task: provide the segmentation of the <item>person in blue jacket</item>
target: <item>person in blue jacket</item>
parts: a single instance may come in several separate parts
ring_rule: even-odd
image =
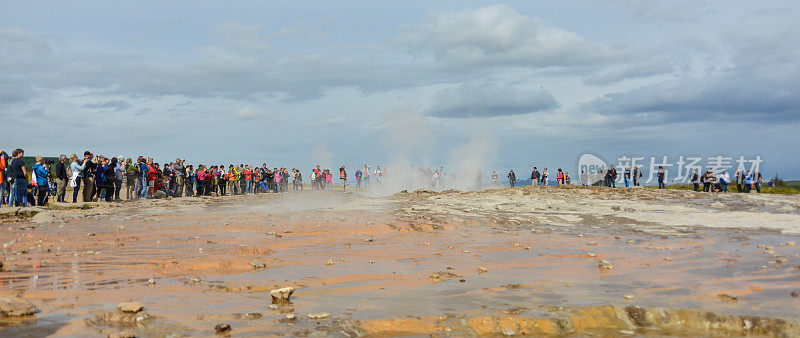
[[[46,204],[49,181],[48,182],[49,172],[48,165],[44,163],[43,157],[39,155],[40,156],[36,156],[36,164],[34,164],[32,168],[36,176],[37,190],[37,206],[43,206]]]

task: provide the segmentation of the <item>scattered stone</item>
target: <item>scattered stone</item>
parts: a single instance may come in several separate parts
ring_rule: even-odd
[[[326,265],[334,265],[334,261],[329,259],[326,263]]]
[[[794,246],[797,244],[793,241],[789,241],[784,244],[787,246]]]
[[[453,270],[456,268],[452,266],[446,266],[446,269],[449,270]]]
[[[33,314],[38,311],[35,305],[34,305],[27,300],[23,298],[19,297],[0,297],[0,313],[4,316],[24,316]]]
[[[588,252],[587,255],[589,257],[596,257],[596,253],[590,252]]]
[[[329,314],[324,312],[319,312],[321,313],[312,313],[308,314],[308,318],[313,319],[323,319],[329,317]]]
[[[613,237],[617,240],[619,240],[623,238],[620,236],[617,236]]]
[[[580,237],[584,237],[584,235],[583,234],[579,234],[576,236]]]
[[[363,241],[367,242],[373,242],[374,240],[374,238],[368,238]]]
[[[459,282],[463,283],[467,280],[464,279],[460,279]]]
[[[267,264],[260,259],[258,258],[254,258],[256,259],[251,260],[251,264],[253,267],[253,269],[262,269],[266,268]]]
[[[127,313],[137,313],[143,310],[143,304],[139,302],[122,302],[117,305],[117,309],[120,311]]]
[[[717,295],[717,297],[724,301],[734,302],[738,300],[738,297],[735,295],[728,293],[721,293]]]
[[[274,304],[270,304],[269,307],[270,309],[277,310],[279,309],[278,305]]]
[[[286,319],[292,320],[295,319],[295,315],[290,313],[291,314],[287,314],[286,316]]]
[[[626,300],[632,300],[634,299],[634,295],[625,295],[622,297]]]
[[[510,328],[505,328],[502,330],[502,334],[505,336],[512,336],[516,335],[516,331]]]
[[[231,331],[232,330],[230,325],[228,324],[219,324],[214,327],[214,328],[217,334],[220,334]]]
[[[190,282],[195,283],[200,283],[202,281],[200,277],[192,277],[190,280]]]
[[[796,298],[798,297],[798,293],[797,291],[793,291],[792,293],[791,291],[791,297]]]
[[[149,278],[147,282],[148,284],[152,285],[156,284],[156,280],[153,278]]]
[[[250,319],[258,319],[263,317],[263,314],[259,312],[250,312],[245,315],[245,318]]]
[[[626,243],[628,244],[632,244],[635,242],[632,240],[627,240]]]
[[[285,287],[278,289],[272,290],[271,289],[270,294],[273,300],[274,301],[278,300],[279,301],[288,301],[295,290],[293,287]]]
[[[462,253],[468,253],[471,251],[467,250],[462,250]]]
[[[665,261],[669,261],[672,259],[669,257],[665,257],[664,259]]]
[[[370,260],[369,262],[370,264],[374,264],[376,262],[374,260]]]
[[[480,267],[479,266],[478,271],[480,274],[488,272],[488,269],[485,267]]]
[[[788,262],[788,260],[787,259],[782,257],[778,257],[777,259],[776,257],[776,263],[779,264],[784,264]]]
[[[614,266],[609,261],[602,259],[604,260],[601,260],[598,266],[598,268],[602,270],[605,269],[614,269]]]
[[[634,335],[635,333],[634,331],[630,330],[620,330],[619,333],[625,335]]]

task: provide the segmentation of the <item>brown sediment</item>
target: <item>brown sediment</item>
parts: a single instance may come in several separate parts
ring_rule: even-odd
[[[236,333],[259,335],[290,334],[436,334],[447,333],[502,334],[503,328],[529,334],[561,334],[631,330],[642,333],[714,332],[775,335],[795,333],[800,304],[790,293],[798,289],[800,259],[794,246],[781,245],[794,236],[740,226],[757,218],[766,227],[795,219],[798,202],[786,196],[774,201],[782,207],[764,212],[747,204],[766,205],[771,201],[765,196],[714,196],[687,192],[590,188],[522,188],[473,192],[413,192],[386,198],[370,198],[353,194],[297,194],[175,199],[111,204],[93,203],[92,208],[34,209],[40,213],[29,219],[2,222],[3,268],[0,274],[0,294],[22,294],[42,310],[33,317],[45,320],[20,322],[32,331],[0,329],[0,334],[34,335],[38,332],[59,335],[106,334],[111,328],[96,319],[99,313],[110,313],[120,301],[134,300],[144,303],[150,316],[145,327],[135,326],[141,336],[162,333],[206,336],[218,322],[230,322]],[[269,309],[271,289],[294,286],[291,306]],[[736,213],[730,227],[720,228],[722,217],[737,212],[749,213],[742,221]],[[311,321],[305,315],[315,312],[329,312],[330,318]],[[598,270],[601,258],[613,263],[614,269]],[[43,323],[59,323],[63,331],[48,331]],[[721,292],[736,296],[734,303],[719,299]],[[10,325],[10,319],[0,318],[0,325]],[[776,265],[776,256],[786,261]]]
[[[444,334],[467,335],[501,335],[510,333],[522,335],[548,335],[595,334],[599,333],[616,334],[621,330],[633,330],[641,334],[659,334],[704,335],[708,334],[749,335],[760,335],[778,337],[788,337],[800,335],[800,327],[797,322],[749,316],[720,315],[701,310],[650,308],[631,306],[626,307],[612,306],[597,306],[584,308],[570,309],[556,318],[531,318],[516,316],[489,316],[466,318],[459,316],[370,320],[360,322],[356,325],[362,335],[433,335]]]

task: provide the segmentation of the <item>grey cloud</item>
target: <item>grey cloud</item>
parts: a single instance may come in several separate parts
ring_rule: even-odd
[[[658,75],[668,74],[674,71],[676,67],[669,61],[663,58],[653,59],[654,60],[632,62],[620,68],[615,69],[583,78],[583,82],[590,85],[606,85],[632,79],[652,77]]]
[[[512,87],[502,87],[494,85],[462,85],[455,88],[441,90],[434,97],[431,105],[427,113],[430,116],[449,118],[490,117],[528,114],[533,112],[550,110],[559,107],[559,103],[555,99],[550,92],[543,90],[530,91],[517,89]]]
[[[97,102],[84,104],[84,107],[95,109],[112,109],[115,111],[120,111],[133,107],[130,103],[124,100],[109,100],[102,102]]]

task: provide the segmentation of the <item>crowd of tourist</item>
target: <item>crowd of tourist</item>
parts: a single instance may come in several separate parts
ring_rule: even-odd
[[[10,156],[5,152],[0,152],[0,205],[45,205],[50,197],[59,202],[68,202],[66,195],[67,187],[72,188],[71,203],[77,203],[79,195],[82,202],[99,201],[120,201],[123,189],[125,200],[189,196],[219,196],[266,193],[284,193],[293,190],[304,190],[304,175],[298,168],[269,168],[265,162],[261,166],[241,165],[186,165],[185,160],[177,158],[172,162],[161,165],[149,157],[140,156],[136,158],[108,157],[87,151],[80,157],[76,154],[59,156],[57,160],[51,161],[39,156],[35,156],[35,163],[28,169],[23,160],[25,154],[22,149],[15,149]],[[762,177],[758,171],[738,170],[732,179],[724,169],[718,175],[711,168],[700,175],[696,169],[692,172],[690,180],[694,191],[715,192],[728,192],[728,186],[735,183],[738,192],[749,193],[753,188],[760,194]],[[445,180],[468,180],[467,186],[479,189],[483,187],[480,173],[458,177],[453,174],[445,174],[444,167],[435,169],[410,166],[405,179],[411,180],[402,184],[441,190],[445,188]],[[380,184],[385,172],[379,165],[374,171],[366,164],[355,169],[355,190],[370,188],[371,183]],[[313,191],[332,191],[334,187],[334,175],[330,169],[323,169],[318,165],[308,173],[309,183]],[[636,166],[632,168],[625,166],[622,181],[626,187],[639,186],[643,172]],[[549,168],[541,170],[534,166],[530,176],[530,185],[549,186]],[[616,188],[618,173],[613,164],[601,172],[603,186]],[[560,168],[555,173],[555,183],[559,185],[572,184],[570,174]],[[338,169],[341,189],[346,190],[348,186],[348,170],[343,166]],[[656,176],[659,189],[666,189],[666,172],[659,166]],[[516,174],[511,169],[507,175],[509,186],[514,187],[517,182]],[[491,172],[491,186],[500,186],[500,181],[496,171]],[[590,181],[587,173],[582,171],[580,181],[584,186]]]
[[[177,158],[172,162],[161,165],[149,157],[140,156],[136,159],[121,157],[108,157],[87,151],[80,157],[76,154],[59,156],[57,161],[47,161],[41,156],[34,157],[36,162],[29,171],[24,162],[25,150],[15,149],[10,156],[4,152],[0,152],[0,205],[7,204],[16,206],[35,205],[45,205],[51,197],[57,202],[68,202],[66,194],[67,186],[72,188],[72,203],[82,202],[101,201],[121,201],[124,189],[124,200],[190,196],[218,196],[269,193],[287,193],[291,182],[291,191],[304,189],[302,172],[296,168],[268,168],[265,162],[260,167],[242,164],[236,165],[186,165],[185,160]],[[333,189],[331,170],[316,167],[309,173],[312,189],[320,191]],[[370,166],[366,165],[356,171],[357,189],[370,186]],[[379,166],[372,174],[378,184],[383,174]],[[342,166],[339,173],[346,184],[346,172]]]

